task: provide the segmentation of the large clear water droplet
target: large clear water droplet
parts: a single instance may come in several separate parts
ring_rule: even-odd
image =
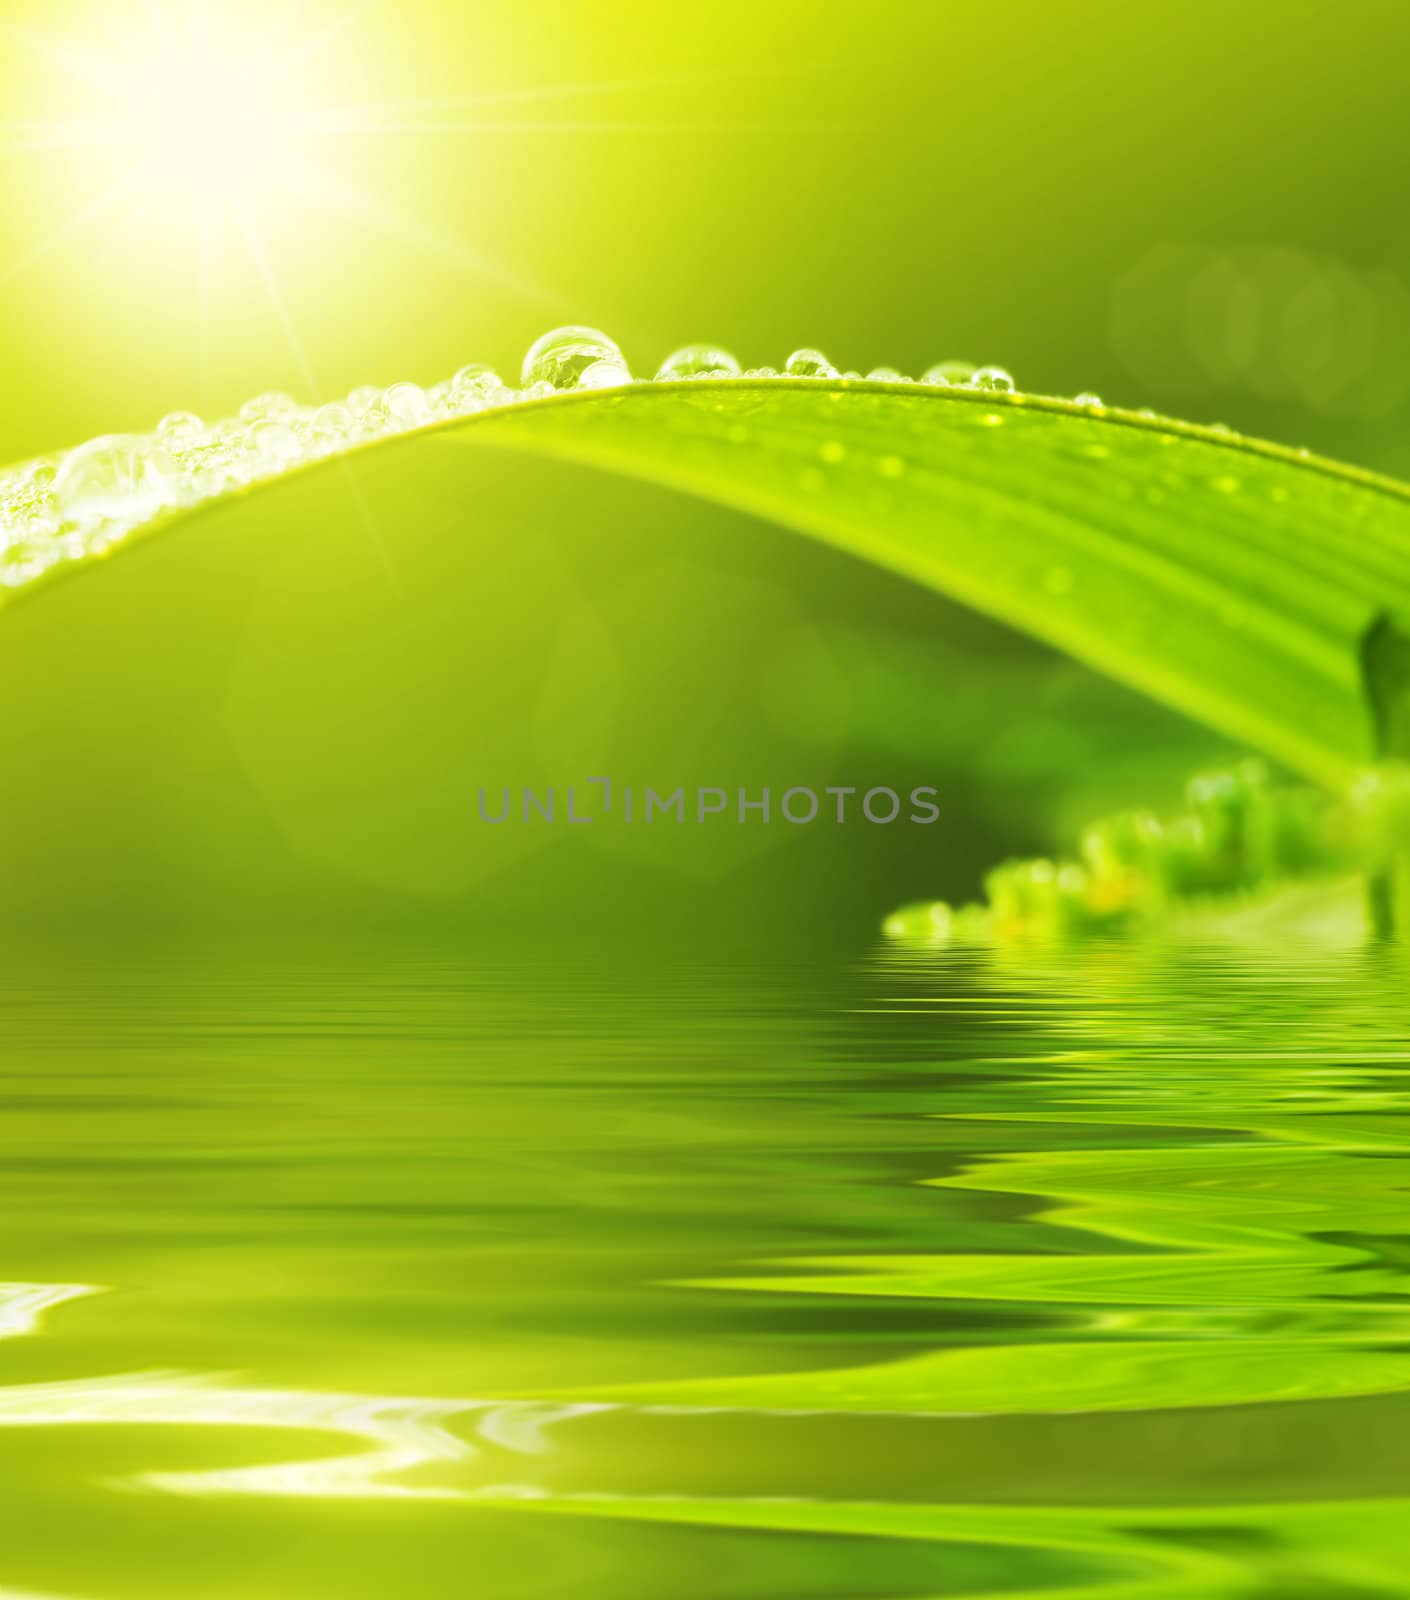
[[[252,424],[248,437],[249,445],[263,462],[277,468],[291,464],[303,454],[303,445],[298,433],[283,419],[271,417]]]
[[[357,388],[350,392],[347,403],[353,415],[358,434],[365,438],[375,437],[385,431],[389,420],[385,399],[385,391],[374,386],[366,385]]]
[[[486,403],[489,397],[504,387],[498,373],[488,365],[473,363],[462,367],[454,376],[450,383],[448,399],[453,410],[468,411],[478,409]]]
[[[728,376],[738,375],[741,371],[739,362],[730,352],[720,347],[706,343],[698,343],[685,346],[675,351],[663,361],[655,376],[659,380],[675,380],[705,375]]]
[[[995,392],[1010,393],[1014,392],[1016,386],[1013,378],[1007,370],[993,365],[983,367],[974,372],[968,383],[972,388]]]
[[[804,348],[792,353],[785,364],[785,373],[792,377],[833,378],[837,377],[837,372],[826,356],[816,349]]]
[[[150,441],[134,436],[102,436],[77,447],[64,458],[53,485],[57,506],[65,522],[84,524],[112,520],[133,522],[153,514],[176,497],[177,470],[170,458]]]
[[[603,387],[615,382],[629,382],[630,376],[620,349],[612,340],[598,330],[586,326],[570,325],[547,332],[533,344],[525,355],[522,371],[522,382],[525,389],[544,382],[554,389],[565,390],[582,386]]]
[[[351,444],[355,436],[356,422],[351,408],[343,402],[330,402],[319,409],[312,420],[311,437],[314,448],[320,452],[327,452]]]
[[[391,425],[396,428],[411,429],[430,420],[431,406],[425,391],[418,385],[410,382],[402,382],[390,386],[383,395],[383,402]]]
[[[174,412],[162,418],[156,429],[157,436],[164,444],[177,449],[200,442],[206,437],[206,426],[200,417],[191,412]]]
[[[967,385],[973,377],[977,370],[973,363],[953,359],[940,362],[929,368],[922,376],[922,383],[938,386],[960,386]]]

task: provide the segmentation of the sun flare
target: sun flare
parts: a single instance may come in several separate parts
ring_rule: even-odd
[[[208,28],[160,41],[157,50],[120,66],[114,84],[114,134],[138,148],[139,158],[156,188],[209,200],[223,196],[245,203],[283,188],[289,155],[296,152],[303,129],[298,97],[303,85],[236,39],[214,37]]]
[[[9,28],[30,64],[26,119],[0,124],[5,149],[46,158],[56,193],[71,197],[47,229],[35,232],[9,262],[0,262],[0,278],[18,275],[83,246],[83,259],[102,260],[103,295],[182,262],[197,315],[197,345],[208,350],[217,304],[246,303],[250,289],[267,301],[306,389],[317,387],[296,323],[288,276],[327,249],[329,234],[355,209],[360,227],[388,230],[400,221],[391,204],[357,183],[366,164],[350,141],[363,133],[360,111],[349,108],[373,86],[361,69],[378,58],[358,29],[368,8],[352,0],[303,11],[167,0],[77,37],[46,26]]]
[[[469,180],[464,143],[516,131],[581,137],[584,127],[631,128],[633,123],[584,110],[601,98],[632,93],[631,80],[503,87],[478,79],[461,93],[396,37],[391,8],[371,0],[150,0],[144,5],[81,0],[61,12],[44,7],[33,23],[0,18],[0,43],[11,46],[11,90],[0,121],[0,154],[11,160],[27,219],[0,260],[0,284],[53,271],[54,292],[74,295],[79,314],[113,327],[115,307],[138,307],[143,339],[179,326],[202,382],[232,347],[245,348],[253,315],[277,332],[309,397],[323,389],[303,331],[311,310],[343,294],[365,306],[378,292],[364,281],[379,270],[401,282],[408,256],[486,297],[505,295],[565,320],[566,306],[550,287],[521,273],[474,224],[493,185]],[[454,173],[454,191],[426,177]]]
[[[107,53],[79,52],[58,41],[42,38],[34,43],[64,84],[70,109],[77,93],[82,114],[49,122],[51,132],[90,149],[118,175],[137,173],[142,197],[180,206],[228,212],[288,196],[295,177],[307,160],[319,106],[337,86],[320,82],[314,52],[244,31],[206,6],[194,5],[134,31]]]

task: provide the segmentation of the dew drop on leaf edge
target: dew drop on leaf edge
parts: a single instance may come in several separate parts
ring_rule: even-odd
[[[785,374],[791,377],[822,378],[833,378],[837,376],[837,370],[821,352],[815,349],[805,347],[794,351],[787,359],[784,369]]]
[[[156,511],[167,501],[174,476],[174,465],[161,449],[140,436],[101,436],[75,448],[63,460],[53,486],[59,510],[66,522],[82,523]]]
[[[1012,376],[1006,369],[993,365],[980,368],[974,372],[969,381],[970,387],[991,392],[1008,393],[1014,392],[1016,385]]]
[[[657,380],[668,381],[705,375],[734,376],[740,373],[740,363],[730,352],[718,346],[707,343],[695,343],[681,347],[667,356],[658,369],[656,375]]]
[[[926,370],[921,379],[921,383],[939,386],[960,386],[968,384],[978,369],[974,364],[963,360],[950,359],[937,363]]]
[[[603,377],[620,374],[614,381],[628,381],[629,375],[621,350],[606,334],[585,325],[567,325],[547,332],[533,343],[525,355],[522,368],[522,383],[527,390],[542,382],[554,390],[569,390],[582,386],[603,387]]]

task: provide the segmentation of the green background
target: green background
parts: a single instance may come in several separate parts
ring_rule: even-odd
[[[755,365],[815,343],[846,369],[891,363],[913,373],[946,356],[1006,364],[1025,388],[1159,408],[1403,472],[1410,377],[1410,233],[1402,203],[1405,15],[1397,6],[728,5],[682,10],[633,5],[243,6],[226,17],[261,52],[320,41],[290,81],[309,104],[362,108],[310,150],[337,190],[314,206],[271,183],[252,252],[215,183],[206,195],[159,169],[113,200],[133,158],[121,148],[36,148],[19,126],[93,114],[94,94],[54,42],[108,59],[140,48],[146,17],[128,5],[8,5],[1,82],[13,135],[0,162],[4,458],[17,459],[188,408],[219,416],[265,388],[325,399],[364,381],[434,380],[475,359],[515,373],[523,349],[549,325],[576,320],[607,328],[641,374],[682,341],[712,337]],[[996,857],[1055,846],[1085,817],[1131,799],[1162,805],[1219,743],[959,609],[752,520],[579,470],[462,450],[452,466],[408,450],[219,511],[185,533],[13,610],[0,629],[0,915],[18,927],[428,931],[864,939],[899,898],[970,895]],[[599,771],[641,785],[936,784],[945,815],[935,828],[485,829],[473,816],[477,785],[565,784]]]

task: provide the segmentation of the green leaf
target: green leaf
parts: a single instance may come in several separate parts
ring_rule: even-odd
[[[452,480],[468,471],[459,444],[489,445],[587,463],[701,495],[812,535],[1002,619],[1323,783],[1338,784],[1378,753],[1360,668],[1363,639],[1376,618],[1410,607],[1410,495],[1397,483],[1227,434],[1151,417],[1026,396],[840,380],[765,378],[656,383],[555,395],[455,419],[358,448],[419,450],[421,472]],[[138,535],[198,519],[228,494],[134,528]],[[293,473],[241,492],[275,493]],[[83,568],[82,560],[52,568],[50,574]]]

